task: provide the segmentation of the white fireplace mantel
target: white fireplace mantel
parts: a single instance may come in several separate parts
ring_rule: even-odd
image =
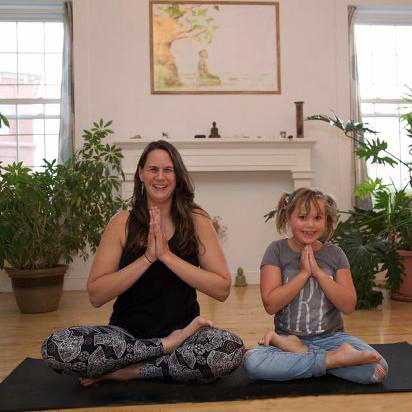
[[[182,140],[169,140],[179,151],[189,172],[198,172],[217,171],[221,172],[232,171],[290,171],[295,188],[306,186],[311,186],[313,176],[312,163],[312,150],[317,140],[305,138],[289,140],[278,138],[204,138],[206,139]],[[128,139],[112,138],[111,141],[120,147],[124,156],[122,166],[126,176],[126,182],[133,182],[137,162],[144,148],[151,141],[146,139]]]

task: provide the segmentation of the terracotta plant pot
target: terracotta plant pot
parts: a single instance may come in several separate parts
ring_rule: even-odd
[[[403,258],[404,272],[404,277],[399,291],[395,292],[390,295],[393,300],[412,302],[412,251],[408,250],[398,250],[398,254]]]
[[[7,268],[6,271],[11,279],[14,293],[17,304],[22,313],[41,313],[55,311],[59,304],[63,288],[64,275],[67,270],[67,265],[60,265],[53,268],[26,270]]]

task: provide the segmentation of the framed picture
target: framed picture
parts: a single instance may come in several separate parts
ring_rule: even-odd
[[[152,0],[149,5],[150,19],[150,44],[151,94],[281,94],[280,66],[279,2],[182,1],[174,1]]]

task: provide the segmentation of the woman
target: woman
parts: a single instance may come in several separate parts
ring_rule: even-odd
[[[232,371],[240,364],[245,349],[240,338],[226,331],[214,328],[211,322],[199,316],[199,306],[196,295],[196,289],[220,301],[227,299],[230,289],[231,277],[215,231],[207,213],[194,203],[193,185],[179,153],[170,143],[160,140],[149,144],[141,155],[135,175],[135,184],[131,211],[121,211],[112,218],[103,235],[90,272],[87,287],[91,303],[98,308],[116,297],[109,325],[93,327],[71,327],[53,334],[44,341],[42,349],[44,361],[57,372],[78,375],[83,385],[88,386],[102,380],[121,380],[168,377],[181,382],[209,382]]]

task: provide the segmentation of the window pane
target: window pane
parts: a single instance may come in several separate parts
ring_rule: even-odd
[[[386,99],[396,98],[400,95],[400,91],[398,87],[396,58],[394,54],[387,54],[382,53],[378,54],[375,54],[372,62],[373,68],[374,98],[388,98]]]
[[[389,151],[398,156],[400,155],[400,139],[399,135],[400,131],[399,129],[400,125],[399,122],[399,118],[395,117],[383,117],[381,118],[376,118],[376,129],[380,132],[379,136],[387,141],[388,145],[388,151]]]
[[[398,80],[399,86],[403,89],[405,85],[412,85],[412,56],[411,54],[405,55],[407,54],[402,54],[398,59]],[[412,40],[412,35],[411,37],[411,42]]]
[[[18,119],[17,122],[18,131],[19,135],[24,134],[33,134],[34,132],[34,128],[33,119]]]
[[[17,85],[4,85],[4,86],[0,84],[0,98],[8,98],[12,99],[17,97]]]
[[[46,159],[50,162],[53,160],[58,158],[58,135],[47,135],[45,136],[46,146]]]
[[[3,125],[1,129],[0,127],[0,135],[16,135],[17,133],[17,121],[14,119],[12,119],[8,118],[10,127],[4,126]]]
[[[18,88],[18,97],[21,98],[43,98],[45,93],[44,90],[44,85],[40,84],[34,84],[32,85],[20,85],[16,88]]]
[[[13,135],[8,136],[0,136],[0,160],[3,162],[2,166],[5,166],[10,163],[17,161],[17,136]]]
[[[0,128],[0,151],[1,160],[13,161],[18,160],[22,161],[28,166],[36,168],[41,166],[45,157],[50,160],[57,158],[60,108],[61,81],[62,75],[62,58],[64,31],[62,22],[0,22],[0,103],[2,98],[13,99],[15,104],[4,105],[0,104],[0,112],[8,117],[11,128]],[[40,104],[18,104],[21,98],[28,99],[47,98],[56,99],[57,103]]]
[[[23,105],[18,105],[17,113],[19,118],[26,116],[35,117],[33,116],[39,117],[43,115],[44,111],[44,105],[42,104],[24,104],[26,105],[21,104]]]
[[[32,125],[32,133],[35,134],[44,134],[44,119],[33,119],[32,121],[31,119]]]
[[[0,52],[17,52],[16,26],[16,22],[0,22],[0,39],[7,39],[7,41],[0,41]]]
[[[10,104],[8,105],[4,104],[0,104],[0,112],[4,115],[9,118],[12,117],[16,117],[16,112],[17,108],[16,105]]]
[[[30,54],[20,53],[18,63],[19,78],[19,82],[23,83],[35,84],[44,83],[43,76],[44,78],[44,55],[40,54]]]
[[[412,150],[412,146],[410,147],[408,146],[412,145],[412,138],[408,137],[405,128],[405,122],[401,120],[400,125],[400,159],[405,162],[408,163],[408,162],[412,162],[412,154],[409,152]]]
[[[62,54],[45,54],[45,83],[50,84],[61,84],[62,70]]]
[[[44,22],[18,22],[17,27],[18,51],[22,53],[32,52],[33,53],[44,53]]]
[[[371,114],[375,112],[375,105],[372,103],[361,103],[361,112],[365,114]]]
[[[412,26],[362,25],[355,28],[361,100],[366,99],[376,99],[375,103],[361,103],[362,121],[369,123],[370,128],[380,133],[376,137],[387,142],[388,146],[387,151],[406,162],[410,162],[412,157],[409,153],[409,146],[412,142],[412,139],[408,138],[399,118],[401,114],[411,110],[411,106],[405,108],[406,104],[396,103],[381,104],[378,99],[388,99],[401,100],[408,91],[406,84],[412,86],[412,56],[410,52],[412,41]],[[409,176],[407,168],[400,165],[395,167],[368,163],[368,173],[371,178],[381,177],[386,184],[394,183],[397,188],[403,187]],[[370,139],[375,136],[365,136]]]
[[[59,116],[60,114],[60,104],[46,104],[45,107],[45,114],[46,116],[50,116],[54,115],[55,116]]]
[[[397,104],[375,104],[375,113],[381,114],[385,114],[394,115],[398,117],[399,115],[399,105]]]
[[[399,85],[403,87],[405,84],[412,85],[412,55],[410,51],[412,42],[412,26],[397,26],[397,44],[398,62],[398,71]]]
[[[59,119],[46,119],[45,122],[45,133],[48,134],[57,134],[59,133],[60,121]]]
[[[396,44],[396,27],[388,25],[371,25],[369,31],[370,36],[373,40],[371,47],[372,54],[377,55],[381,54],[386,56],[393,55],[395,51],[394,45]]]
[[[62,23],[45,23],[45,53],[62,53],[63,49],[63,40],[64,32]]]
[[[45,97],[48,98],[53,98],[60,99],[61,93],[61,87],[60,85],[56,86],[45,85]]]
[[[18,144],[19,154],[19,161],[23,161],[26,165],[31,166],[39,166],[43,164],[43,160],[45,152],[44,147],[44,135],[19,135]]]
[[[17,54],[13,53],[0,53],[0,84],[17,84]]]

